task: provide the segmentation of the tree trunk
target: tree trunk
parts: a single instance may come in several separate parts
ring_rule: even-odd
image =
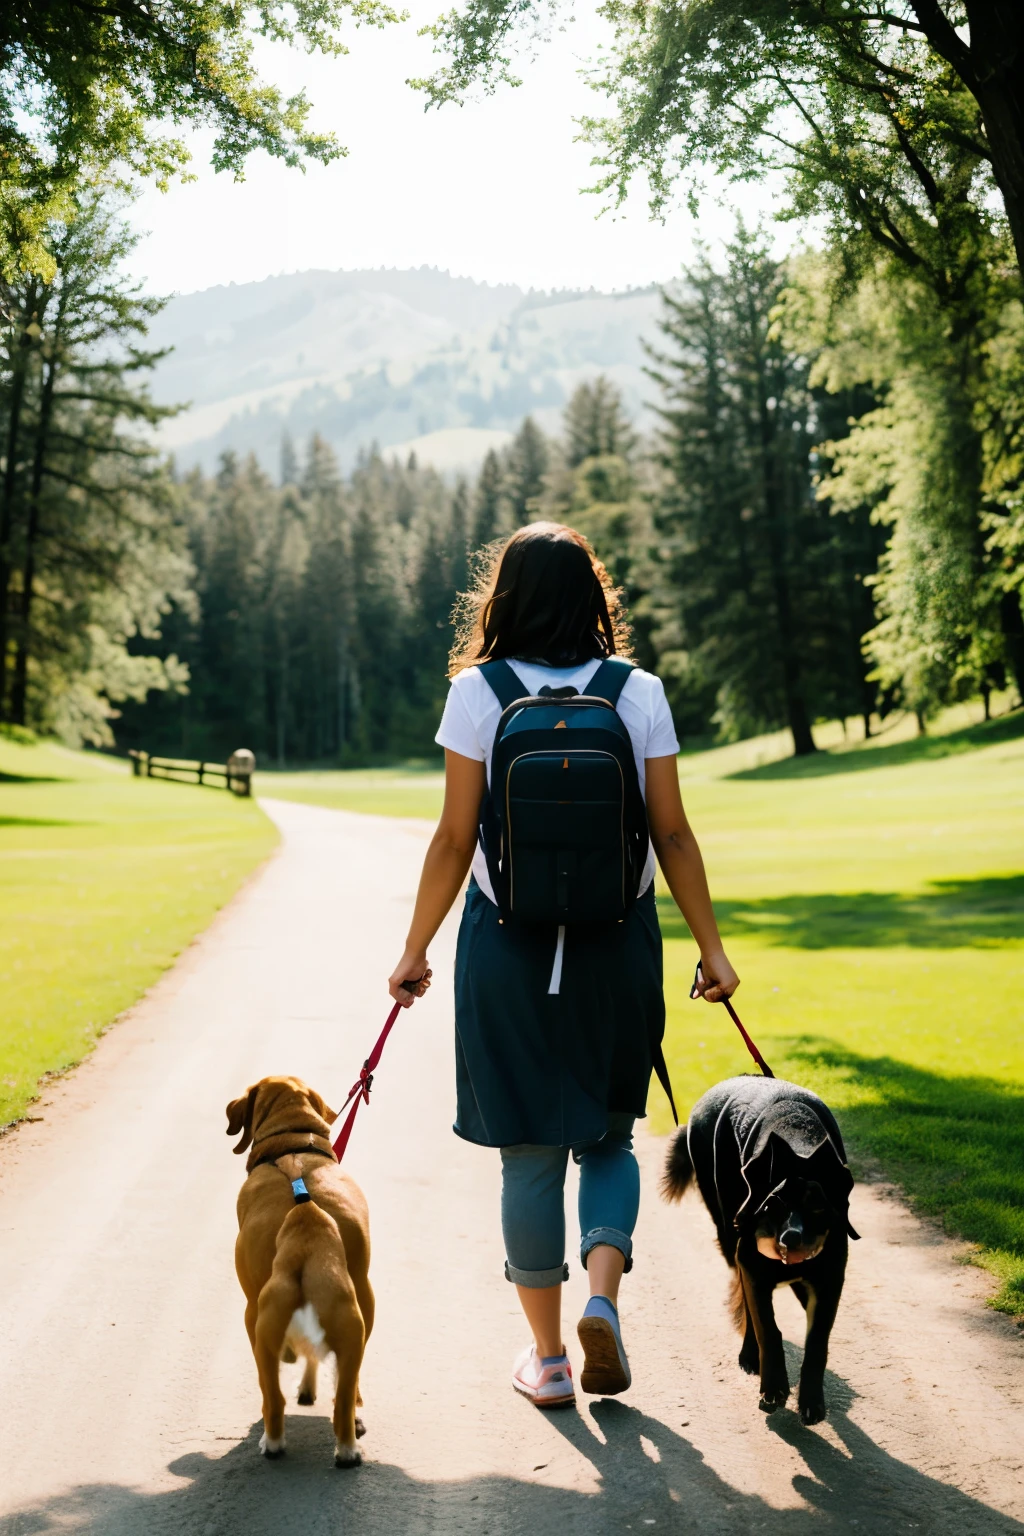
[[[763,495],[767,522],[769,551],[780,652],[785,709],[797,756],[813,754],[816,750],[803,694],[786,558],[784,489],[780,482],[779,448],[770,411],[762,357],[758,354],[756,362]]]
[[[10,712],[13,723],[26,725],[28,666],[31,649],[31,624],[36,566],[36,552],[40,527],[41,495],[52,422],[59,351],[66,300],[62,295],[51,340],[50,355],[45,365],[35,437],[27,513],[20,613]]]
[[[343,752],[347,737],[348,653],[347,628],[342,624],[338,629],[337,640],[337,751],[339,758]]]
[[[30,288],[27,305],[23,313],[24,323],[15,353],[12,373],[10,402],[5,451],[5,468],[0,494],[0,721],[6,718],[5,709],[8,641],[8,608],[10,581],[13,570],[13,556],[10,548],[14,530],[15,500],[17,488],[17,469],[24,393],[33,338],[27,328],[35,318],[36,291]]]

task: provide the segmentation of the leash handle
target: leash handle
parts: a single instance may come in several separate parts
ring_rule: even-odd
[[[721,999],[738,1030],[750,1054],[766,1078],[774,1078],[774,1074],[766,1062],[745,1028],[729,998],[725,997]],[[695,972],[693,984],[690,991],[690,999],[694,1000],[702,995],[699,989],[699,981],[703,981],[702,963],[698,961]]]

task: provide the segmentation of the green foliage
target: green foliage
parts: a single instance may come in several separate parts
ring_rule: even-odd
[[[552,446],[541,490],[532,503],[534,517],[567,523],[588,538],[623,594],[631,617],[633,658],[642,665],[653,666],[656,656],[650,640],[651,623],[644,596],[650,583],[649,561],[651,526],[649,489],[650,465],[626,414],[618,391],[609,379],[602,375],[578,386],[564,409],[564,437]]]
[[[276,487],[255,463],[226,455],[212,480],[194,474],[184,483],[198,605],[175,611],[166,636],[188,662],[193,680],[188,698],[155,700],[147,707],[126,710],[122,741],[167,751],[220,758],[242,744],[254,749],[260,761],[354,761],[434,752],[433,738],[446,694],[451,613],[458,590],[465,587],[469,549],[467,489],[449,487],[433,472],[366,454],[348,478],[340,475],[330,449],[314,437],[294,482]]]
[[[334,56],[347,51],[337,31],[344,19],[379,27],[400,18],[384,0],[253,0],[227,5],[218,0],[168,0],[156,7],[139,0],[69,0],[61,5],[6,5],[0,13],[0,178],[6,196],[45,209],[48,218],[80,176],[123,169],[157,177],[161,185],[190,160],[182,139],[166,135],[168,125],[213,130],[213,166],[241,177],[246,158],[258,148],[295,166],[308,159],[326,163],[344,152],[331,135],[316,132],[308,125],[309,105],[303,93],[288,97],[261,79],[253,57],[257,38],[291,43]]]
[[[682,724],[699,732],[712,711],[725,734],[733,737],[788,723],[798,754],[814,751],[810,724],[817,716],[871,714],[875,693],[866,687],[859,642],[873,615],[864,600],[863,578],[872,574],[877,553],[865,535],[866,516],[834,516],[814,497],[812,450],[820,424],[807,353],[789,344],[775,318],[788,278],[786,267],[770,258],[763,238],[740,228],[720,273],[704,257],[688,275],[681,295],[665,294],[664,349],[652,349],[652,375],[664,394],[657,457],[661,473],[655,492],[656,556],[652,569],[650,602],[657,619],[653,640]]]
[[[834,242],[854,255],[872,241],[911,263],[921,262],[920,242],[978,216],[998,186],[1020,257],[1024,249],[1024,153],[1019,96],[1020,14],[1014,0],[943,0],[925,5],[899,0],[882,10],[870,0],[663,0],[639,6],[630,0],[605,0],[599,9],[615,29],[611,54],[590,72],[593,85],[614,100],[617,115],[585,124],[604,172],[598,186],[621,200],[638,171],[646,177],[655,211],[661,210],[680,177],[695,204],[705,169],[749,180],[776,170],[789,177],[793,213],[826,214]],[[514,7],[471,0],[460,10],[445,13],[430,30],[448,61],[431,79],[417,82],[434,104],[461,99],[473,84],[512,79],[510,54],[516,31],[540,32],[546,7],[523,0]]]
[[[854,516],[865,507],[889,536],[874,585],[879,622],[865,643],[877,679],[888,694],[925,718],[942,704],[1001,684],[1007,669],[1024,683],[1024,660],[1013,638],[1019,615],[1014,451],[1019,415],[1012,381],[1021,367],[1019,305],[1002,299],[992,262],[968,263],[960,304],[881,262],[852,293],[829,299],[830,271],[826,260],[808,258],[800,265],[786,299],[789,334],[816,357],[813,378],[832,394],[868,386],[879,402],[821,450],[831,459],[819,488],[835,508]]]
[[[112,203],[83,193],[66,221],[52,221],[46,231],[50,276],[20,271],[0,286],[0,430],[3,456],[0,477],[0,719],[58,731],[67,741],[111,742],[110,724],[119,701],[185,685],[187,673],[174,656],[138,655],[131,646],[137,638],[157,639],[170,598],[188,605],[191,571],[172,484],[144,432],[170,412],[151,403],[144,380],[156,356],[143,348],[147,325],[161,302],[141,297],[121,269],[134,244]]]
[[[544,477],[549,467],[551,455],[547,441],[531,417],[527,416],[523,421],[513,441],[504,452],[505,493],[513,526],[520,526],[529,521],[537,500],[543,489]]]

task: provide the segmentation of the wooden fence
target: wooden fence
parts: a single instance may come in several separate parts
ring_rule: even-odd
[[[250,797],[255,761],[254,754],[247,749],[239,749],[230,756],[226,764],[214,763],[198,760],[178,760],[153,756],[143,751],[131,750],[129,754],[134,775],[227,789],[240,796]]]

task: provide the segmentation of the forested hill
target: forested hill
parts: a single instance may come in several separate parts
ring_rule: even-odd
[[[197,463],[210,470],[225,449],[256,453],[266,469],[276,473],[283,433],[303,442],[316,432],[331,445],[344,469],[353,464],[360,449],[375,441],[384,449],[410,450],[442,470],[476,468],[488,448],[502,446],[529,412],[543,429],[554,430],[575,385],[601,372],[613,379],[633,420],[646,426],[651,385],[643,373],[642,338],[653,336],[660,301],[656,287],[619,294],[589,292],[527,293],[515,286],[491,286],[429,268],[410,270],[312,271],[174,297],[150,329],[154,344],[175,349],[157,370],[154,392],[160,403],[189,403],[189,410],[164,425],[162,439],[184,468]]]

